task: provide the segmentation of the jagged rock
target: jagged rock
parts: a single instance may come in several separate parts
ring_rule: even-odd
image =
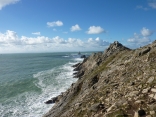
[[[146,117],[153,117],[151,115],[147,115]]]
[[[154,81],[154,77],[150,77],[147,82],[148,83],[152,83]]]
[[[123,111],[119,109],[116,110],[112,112],[110,112],[104,115],[106,116],[103,117],[128,117],[128,115],[123,113]]]
[[[76,105],[75,103],[75,108],[79,108],[82,104],[83,103],[77,103]]]
[[[153,98],[156,100],[156,93]]]
[[[76,64],[76,68],[72,71],[80,71],[82,67],[82,65],[83,64],[80,63]]]
[[[80,77],[75,84],[71,85],[71,87],[58,98],[57,102],[49,112],[42,117],[105,117],[147,117],[147,116],[151,117],[155,117],[156,113],[154,113],[156,109],[156,41],[146,46],[133,50],[126,47],[116,41],[109,46],[103,53],[94,53],[90,56],[84,59],[83,62],[78,64],[74,66],[76,73],[74,73],[75,76]],[[102,106],[98,105],[102,104]]]
[[[109,112],[115,109],[117,109],[117,107],[114,103],[112,106],[107,109],[107,112]]]
[[[58,97],[53,97],[52,99],[45,102],[45,104],[52,104],[56,102],[57,100],[58,102]]]
[[[55,103],[51,100],[49,100],[44,103],[46,104],[50,104]]]
[[[142,100],[139,100],[135,101],[135,104],[142,104],[146,101]]]
[[[91,111],[97,112],[98,111],[105,108],[104,105],[105,104],[98,103],[93,105],[88,109]]]
[[[149,97],[153,98],[154,96],[154,94],[149,94]]]
[[[139,117],[139,116],[138,112],[135,112],[134,117]]]
[[[84,75],[84,71],[80,70],[82,71],[79,71],[74,74],[74,78],[79,78]]]
[[[156,110],[156,104],[152,104],[150,105],[149,106],[150,110]]]
[[[135,82],[131,82],[130,86],[131,85],[135,85]]]
[[[73,74],[74,76],[78,74],[78,72],[74,72]]]
[[[151,91],[156,93],[156,89],[154,88],[152,88]]]
[[[81,58],[86,58],[86,55],[81,55]]]
[[[72,66],[73,67],[77,67],[82,63],[78,63]]]
[[[99,79],[98,76],[93,76],[95,77],[91,78],[91,80],[89,84],[89,88],[90,87],[97,83]]]
[[[150,111],[150,114],[153,115],[155,114],[155,111]]]
[[[139,51],[139,56],[143,55],[149,52],[151,49],[152,48],[148,47],[144,49],[140,52]]]
[[[118,52],[124,50],[130,50],[130,49],[124,46],[120,43],[117,41],[115,41],[115,42],[111,44],[108,48],[108,50],[107,48],[104,52],[104,56],[108,56],[107,57],[111,55],[115,52]]]
[[[139,93],[139,91],[132,91],[134,92],[130,92],[129,96],[132,97],[133,96],[137,96]]]
[[[142,93],[148,93],[148,92],[150,88],[145,88],[147,89],[143,89]]]

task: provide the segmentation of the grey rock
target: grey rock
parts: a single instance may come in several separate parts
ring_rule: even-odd
[[[58,99],[58,97],[53,97],[52,99],[45,102],[45,104],[51,104],[55,103]]]
[[[154,88],[152,88],[151,91],[156,93],[156,89]]]
[[[89,108],[90,111],[94,111],[97,112],[97,111],[105,108],[104,105],[105,104],[97,103],[93,105]]]
[[[81,55],[81,58],[86,58],[86,55]]]
[[[150,77],[147,82],[148,83],[152,83],[154,81],[154,77]]]
[[[120,116],[123,117],[126,115],[134,117],[143,117],[150,116],[149,114],[154,114],[155,117],[154,111],[156,110],[156,105],[155,107],[156,99],[156,78],[155,80],[156,74],[156,41],[153,43],[143,47],[133,50],[126,47],[116,41],[109,46],[103,53],[94,53],[90,56],[84,59],[83,62],[78,64],[74,66],[76,73],[74,73],[75,76],[80,77],[75,83],[75,84],[70,86],[67,91],[62,94],[58,99],[52,109],[46,114],[42,117],[88,117],[116,117]]]

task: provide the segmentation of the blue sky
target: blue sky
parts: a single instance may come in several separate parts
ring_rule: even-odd
[[[0,0],[0,53],[4,53],[43,52],[48,52],[81,51],[102,51],[109,46],[109,44],[115,41],[118,41],[124,45],[131,48],[136,48],[150,43],[156,39],[156,0],[45,0]]]

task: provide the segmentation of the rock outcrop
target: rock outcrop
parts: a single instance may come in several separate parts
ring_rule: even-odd
[[[65,92],[62,95],[49,112],[42,117],[156,117],[156,41],[149,45],[142,47],[138,49],[132,50],[124,46],[117,41],[112,44],[102,53],[94,53],[89,57],[84,59],[84,61],[74,66],[76,71],[75,75],[78,79],[77,83],[72,84],[70,88]]]

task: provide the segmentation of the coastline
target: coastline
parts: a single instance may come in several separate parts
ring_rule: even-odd
[[[155,95],[156,89],[156,59],[154,58],[156,55],[156,41],[153,43],[138,49],[132,50],[128,48],[117,42],[112,43],[103,53],[95,53],[90,56],[81,63],[75,65],[75,69],[77,72],[74,77],[78,77],[77,83],[72,84],[68,90],[63,93],[63,94],[50,110],[42,117],[142,117],[146,116],[155,117],[156,115],[155,108],[156,110],[156,99]]]

